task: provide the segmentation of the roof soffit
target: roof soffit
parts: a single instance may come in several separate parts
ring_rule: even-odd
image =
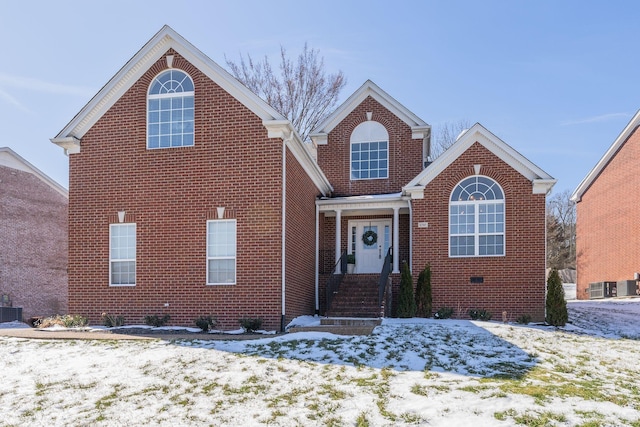
[[[630,121],[595,166],[594,166],[580,183],[571,196],[571,200],[575,202],[580,202],[583,194],[587,191],[592,184],[629,138],[636,130],[640,125],[640,109]]]
[[[431,127],[416,115],[405,107],[370,80],[368,80],[330,115],[310,133],[310,137],[318,144],[325,143],[328,134],[357,107],[368,97],[370,96],[384,107],[390,111],[410,127],[411,127],[414,139],[424,138],[429,136]]]
[[[64,138],[73,137],[80,139],[99,119],[150,67],[170,49],[174,50],[263,120],[284,120],[282,116],[264,101],[239,82],[229,73],[168,26],[165,26],[136,53],[56,136],[53,141]]]
[[[483,146],[534,184],[534,192],[539,193],[541,188],[548,190],[555,184],[556,180],[521,154],[481,125],[477,123],[463,135],[448,149],[432,163],[405,186],[404,191],[416,198],[416,193],[421,193],[425,186],[442,172],[476,142]]]

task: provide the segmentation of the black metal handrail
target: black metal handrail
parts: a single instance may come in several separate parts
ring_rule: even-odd
[[[333,268],[332,273],[327,283],[326,290],[326,312],[329,312],[331,307],[332,301],[334,296],[338,291],[343,278],[347,270],[347,251],[343,251],[339,260],[335,264]],[[336,273],[338,265],[340,266],[340,273]]]
[[[388,278],[391,271],[392,252],[392,248],[390,247],[386,254],[382,270],[380,275],[379,284],[379,297],[378,301],[379,305],[381,305],[384,297],[384,293],[387,283]]]

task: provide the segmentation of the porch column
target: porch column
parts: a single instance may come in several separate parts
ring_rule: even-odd
[[[399,207],[394,207],[393,210],[393,273],[399,273],[399,228]]]
[[[341,256],[341,210],[337,208],[336,213],[336,230],[335,234],[336,238],[335,245],[335,257],[336,269],[335,274],[341,274],[341,266],[338,262]]]

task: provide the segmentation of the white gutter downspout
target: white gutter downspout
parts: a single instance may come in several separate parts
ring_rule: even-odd
[[[286,149],[286,138],[283,138],[282,171],[283,169],[282,178],[282,232],[281,255],[281,288],[282,292],[281,299],[282,303],[281,320],[281,332],[285,331],[286,309],[286,262],[285,258],[286,252]]]
[[[411,270],[413,270],[413,232],[412,209],[412,201],[410,197],[408,201],[409,215],[409,265]]]
[[[316,203],[315,208],[315,315],[319,315],[319,207]]]

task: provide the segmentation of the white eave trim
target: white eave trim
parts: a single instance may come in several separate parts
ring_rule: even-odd
[[[395,194],[350,196],[346,197],[325,198],[317,199],[316,204],[320,212],[324,212],[340,210],[370,210],[383,209],[404,208],[408,208],[408,198],[399,193],[393,193]]]
[[[80,139],[99,119],[156,61],[170,49],[174,50],[263,120],[284,120],[283,116],[238,81],[229,73],[199,50],[170,27],[166,25],[137,52],[82,109],[58,134],[54,139],[74,136]]]
[[[68,190],[58,183],[11,149],[7,147],[0,147],[0,166],[6,167],[28,173],[31,173],[64,197],[68,199],[69,195]]]
[[[310,135],[314,142],[319,145],[326,144],[326,136],[349,114],[369,96],[370,96],[412,128],[418,129],[415,133],[413,138],[423,138],[417,134],[431,130],[429,125],[370,80],[368,80],[330,115],[313,130]]]
[[[55,144],[63,148],[66,155],[80,153],[81,147],[81,140],[73,136],[69,136],[67,137],[61,137],[51,138],[50,141]]]
[[[466,132],[450,147],[440,156],[405,186],[402,190],[413,198],[422,198],[421,193],[426,185],[441,173],[477,141],[499,158],[532,182],[533,186],[532,190],[536,195],[538,191],[547,191],[555,184],[556,180],[477,122],[473,127]]]
[[[264,120],[263,124],[267,130],[269,138],[275,138],[282,139],[300,164],[307,173],[323,196],[330,194],[333,189],[329,181],[323,173],[306,146],[302,141],[300,137],[288,120]]]
[[[583,195],[627,140],[636,130],[640,124],[640,109],[630,121],[603,156],[594,167],[580,183],[571,196],[571,200],[575,202],[580,202]]]

